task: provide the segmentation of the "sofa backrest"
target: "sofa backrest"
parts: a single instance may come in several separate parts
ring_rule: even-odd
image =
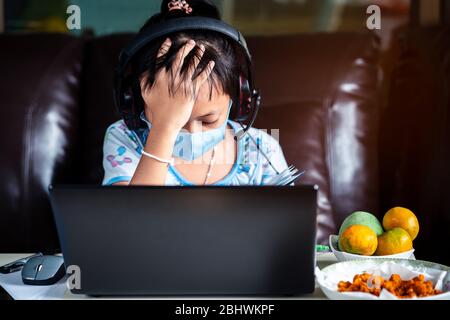
[[[378,66],[379,46],[377,38],[370,34],[339,33],[335,34],[310,34],[269,38],[249,38],[249,45],[254,55],[257,82],[263,94],[263,107],[257,126],[264,128],[280,128],[280,141],[288,161],[308,173],[300,183],[315,184],[320,186],[318,209],[318,241],[327,242],[328,234],[335,232],[345,217],[355,211],[364,210],[378,214],[378,151],[377,146],[379,99],[379,70]]]

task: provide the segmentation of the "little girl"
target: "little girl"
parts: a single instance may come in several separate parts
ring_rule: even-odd
[[[242,67],[237,56],[236,44],[225,36],[212,31],[199,30],[174,34],[167,38],[150,44],[136,60],[134,64],[144,106],[141,119],[145,125],[144,129],[130,130],[122,120],[111,125],[107,130],[104,142],[104,164],[105,176],[102,185],[156,185],[179,186],[209,185],[226,186],[249,185],[268,185],[276,174],[288,168],[279,143],[265,132],[253,128],[241,139],[236,139],[237,133],[242,130],[241,125],[229,119],[231,109],[239,98],[239,77]],[[160,13],[152,17],[140,31],[145,31],[147,27],[181,16],[202,16],[221,20],[215,4],[208,0],[172,1],[164,0]]]

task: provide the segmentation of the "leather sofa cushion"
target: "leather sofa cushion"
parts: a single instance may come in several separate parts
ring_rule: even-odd
[[[0,233],[4,240],[0,241],[0,252],[21,252],[22,250],[35,251],[45,248],[57,248],[58,244],[48,197],[48,186],[51,182],[58,183],[72,182],[77,175],[75,168],[77,153],[78,120],[81,70],[81,65],[83,54],[83,45],[81,40],[63,35],[50,35],[30,34],[28,35],[0,35],[0,70],[2,70],[2,82],[0,88],[0,94],[2,98],[3,120],[2,133],[0,137],[0,145],[2,149],[2,162],[0,168]]]
[[[306,101],[301,104],[287,104],[263,108],[260,113],[256,125],[257,128],[265,130],[270,134],[277,133],[272,130],[279,130],[279,137],[285,157],[289,165],[294,165],[301,171],[305,170],[306,174],[295,184],[318,185],[319,189],[317,216],[317,240],[322,243],[327,243],[328,235],[335,231],[335,225],[330,200],[329,177],[326,159],[327,150],[326,147],[326,120],[327,108],[323,105],[322,101]]]
[[[271,121],[277,122],[280,132],[282,148],[287,151],[288,160],[309,171],[305,181],[320,185],[319,221],[324,229],[318,232],[319,242],[327,242],[324,233],[330,231],[331,223],[335,233],[344,218],[355,210],[363,210],[378,214],[378,121],[380,108],[379,97],[380,72],[378,67],[379,51],[379,41],[373,34],[337,33],[333,34],[308,34],[272,37],[268,38],[262,37],[248,38],[248,44],[254,56],[256,82],[262,92],[263,100],[261,115],[264,119],[264,126],[272,126]],[[321,121],[311,119],[310,111],[317,117],[322,116]],[[270,116],[265,116],[266,108],[273,109]],[[315,149],[310,147],[315,143]]]

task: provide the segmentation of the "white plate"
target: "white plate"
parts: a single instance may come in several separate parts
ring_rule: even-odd
[[[423,274],[426,276],[426,280],[433,280],[432,277],[439,278],[441,283],[441,289],[445,292],[442,294],[421,298],[414,298],[418,300],[450,300],[450,267],[430,262],[416,260],[394,259],[389,259],[384,258],[373,260],[356,260],[336,263],[326,267],[321,270],[316,270],[316,280],[324,294],[330,299],[335,300],[376,300],[383,299],[368,293],[352,292],[338,292],[337,288],[339,281],[352,281],[354,275],[366,272],[382,272],[382,268],[386,267],[386,262],[398,269],[401,268],[409,270],[403,270],[404,274],[400,270],[399,272],[403,279],[407,280],[411,278],[411,272]],[[396,298],[389,293],[383,296],[387,299]]]
[[[415,260],[414,254],[414,249],[404,252],[398,254],[381,256],[366,256],[354,254],[347,253],[339,250],[338,247],[338,241],[339,237],[336,235],[330,235],[329,240],[330,246],[332,251],[336,257],[338,261],[346,261],[366,259],[384,259],[388,258],[399,259],[408,259]]]

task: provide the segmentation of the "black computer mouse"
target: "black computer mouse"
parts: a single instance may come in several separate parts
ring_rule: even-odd
[[[50,285],[57,283],[59,280],[63,278],[66,273],[64,263],[64,259],[59,256],[38,256],[28,260],[21,271],[23,283],[29,285],[43,286]]]

